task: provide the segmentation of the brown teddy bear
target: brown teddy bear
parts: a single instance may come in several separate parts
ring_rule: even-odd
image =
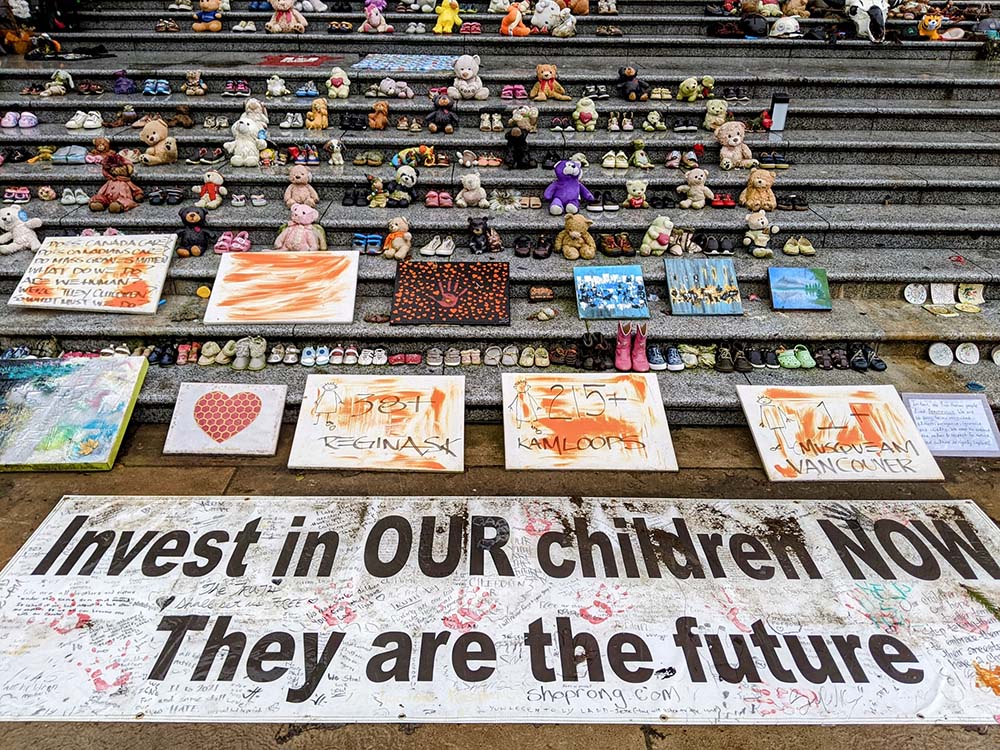
[[[595,258],[596,254],[596,243],[588,230],[593,222],[582,214],[567,214],[565,220],[564,228],[555,238],[555,250],[562,253],[566,259],[571,260],[583,259],[588,260]]]
[[[367,117],[369,128],[375,130],[385,130],[389,121],[388,112],[389,114],[389,106],[387,102],[383,101],[376,101],[373,106],[373,111],[369,113]]]
[[[530,93],[530,98],[537,102],[549,100],[568,101],[572,99],[567,93],[558,80],[558,67],[553,64],[538,64],[536,68],[536,82]]]
[[[749,174],[746,188],[740,193],[739,204],[746,207],[751,211],[767,211],[776,209],[776,199],[772,189],[776,175],[767,170],[754,168]]]
[[[198,4],[200,9],[192,14],[196,21],[191,25],[194,32],[218,32],[222,30],[222,15],[221,8],[222,4],[221,0],[200,0]]]
[[[144,197],[143,190],[132,181],[134,170],[132,162],[116,153],[112,153],[104,158],[102,165],[102,172],[106,181],[95,195],[90,198],[89,209],[96,212],[107,210],[112,213],[118,213],[133,209]]]
[[[714,193],[706,185],[708,174],[704,169],[696,168],[685,173],[686,184],[677,187],[675,191],[688,196],[677,204],[682,208],[704,209],[707,202],[714,199]]]
[[[270,20],[265,23],[265,30],[270,33],[304,33],[308,25],[307,19],[294,6],[294,0],[270,0],[271,7],[274,11]]]
[[[584,16],[589,15],[590,9],[590,0],[557,0],[557,1],[561,9],[569,9],[573,15],[580,16]]]
[[[151,166],[176,163],[178,156],[177,143],[173,137],[169,137],[168,127],[163,119],[157,118],[146,123],[141,130],[139,136],[141,141],[147,145],[145,152],[141,157],[142,165]]]
[[[401,260],[405,259],[412,247],[412,236],[407,218],[398,216],[391,219],[388,223],[388,232],[383,242],[383,254],[385,258]]]
[[[797,16],[803,18],[810,18],[810,13],[807,9],[807,0],[786,0],[782,5],[782,14],[786,16]]]
[[[758,166],[759,162],[753,158],[751,150],[744,142],[746,130],[745,123],[738,121],[728,121],[719,126],[715,132],[716,141],[720,144],[720,167],[724,170],[729,170],[735,168],[749,168]]]
[[[306,129],[321,130],[326,129],[329,125],[328,109],[326,100],[322,98],[318,98],[313,100],[310,111],[306,114],[305,125]]]
[[[292,166],[288,173],[289,183],[284,193],[284,202],[290,208],[295,204],[303,204],[315,208],[319,199],[317,192],[311,185],[311,171],[304,165],[298,164]]]

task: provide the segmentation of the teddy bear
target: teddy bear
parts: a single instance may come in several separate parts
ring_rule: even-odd
[[[112,153],[105,157],[102,164],[102,173],[106,181],[95,195],[90,198],[89,209],[96,212],[107,210],[112,213],[118,213],[134,209],[144,197],[143,191],[132,180],[134,166],[131,161],[117,153]]]
[[[692,76],[683,80],[679,85],[676,100],[694,103],[699,97],[701,90],[698,79]]]
[[[756,211],[745,216],[745,220],[747,227],[742,241],[743,245],[751,249],[751,254],[756,258],[761,259],[773,257],[773,251],[768,247],[771,236],[779,232],[779,228],[775,225],[771,225],[764,211]]]
[[[558,67],[553,64],[537,64],[536,69],[536,82],[532,88],[529,95],[532,100],[539,102],[551,99],[559,101],[568,101],[572,98],[568,95],[558,80]]]
[[[385,186],[387,194],[387,207],[408,207],[414,200],[414,189],[418,180],[418,172],[412,167],[408,165],[402,165],[395,170],[394,179]]]
[[[582,97],[577,102],[574,110],[571,116],[575,129],[579,132],[591,132],[595,130],[599,120],[599,115],[594,100],[588,97]]]
[[[646,199],[646,191],[648,187],[648,181],[640,179],[630,179],[626,181],[626,199],[622,204],[623,207],[632,209],[649,208],[649,205]]]
[[[274,243],[274,250],[294,252],[316,251],[321,249],[320,235],[315,225],[319,218],[319,212],[313,207],[302,204],[292,204],[291,209],[291,214],[289,222],[280,232]]]
[[[297,164],[290,167],[288,175],[289,183],[284,193],[284,203],[290,208],[295,203],[316,207],[320,198],[316,191],[311,185],[312,173],[306,165]]]
[[[646,116],[642,124],[642,129],[647,132],[661,131],[667,131],[667,126],[660,111],[652,110]]]
[[[530,19],[530,24],[537,29],[543,31],[548,31],[559,20],[561,9],[556,0],[538,0],[535,6],[533,14]]]
[[[459,4],[458,0],[442,0],[435,10],[438,17],[437,21],[432,31],[436,34],[451,34],[456,26],[461,26],[463,22],[459,14]]]
[[[533,159],[527,141],[527,131],[519,127],[515,126],[509,129],[505,135],[506,144],[504,158],[504,162],[510,169],[533,169],[537,167],[537,161]]]
[[[477,172],[463,174],[460,179],[462,188],[458,193],[455,199],[455,204],[459,207],[463,208],[472,207],[487,208],[489,204],[486,191],[481,185],[481,175]]]
[[[260,131],[260,123],[245,113],[230,127],[234,139],[223,143],[224,150],[230,154],[230,164],[235,167],[257,167],[260,163],[260,152],[267,147],[267,141],[259,137]]]
[[[269,0],[273,13],[271,19],[265,23],[265,30],[271,33],[305,33],[309,21],[299,11],[294,9],[294,0]]]
[[[448,87],[448,95],[454,100],[486,100],[489,95],[489,89],[485,87],[479,74],[480,68],[480,55],[471,55],[465,54],[458,57],[453,64],[454,76],[452,85]]]
[[[287,86],[285,80],[277,74],[273,74],[267,79],[266,86],[266,96],[269,98],[291,95],[291,91]]]
[[[669,217],[663,216],[657,216],[646,231],[638,251],[640,256],[661,256],[667,252],[671,243],[671,234],[673,230],[673,223]]]
[[[749,173],[745,189],[740,193],[738,201],[740,205],[744,206],[751,211],[767,211],[776,209],[776,198],[772,189],[775,179],[774,173],[764,169],[755,168]]]
[[[714,97],[715,78],[709,75],[704,75],[701,79],[701,86],[699,94],[699,98],[706,98],[710,99]]]
[[[809,18],[810,16],[807,5],[807,0],[786,0],[782,5],[782,14],[785,16],[795,16],[803,18]]]
[[[728,103],[723,99],[710,99],[705,102],[706,109],[703,124],[704,129],[714,132],[728,120]]]
[[[639,78],[637,68],[633,66],[625,66],[618,69],[618,79],[616,83],[616,87],[620,96],[628,101],[647,101],[649,98],[651,87],[648,83]]]
[[[430,133],[436,133],[440,131],[449,134],[454,132],[460,121],[458,116],[452,109],[452,99],[448,94],[440,93],[433,97],[434,110],[427,114],[424,119],[426,127]]]
[[[501,252],[503,248],[503,243],[498,231],[490,226],[488,217],[477,218],[471,217],[468,220],[469,242],[469,249],[472,254],[481,254],[487,252]]]
[[[562,9],[570,10],[573,14],[581,16],[589,15],[590,9],[590,0],[557,0],[557,1]]]
[[[224,196],[228,194],[228,190],[224,186],[224,179],[222,174],[213,169],[204,173],[203,178],[203,183],[192,187],[192,192],[199,196],[199,199],[195,205],[200,208],[209,209],[218,209],[222,204]]]
[[[33,252],[38,250],[41,243],[34,230],[41,228],[43,224],[42,220],[38,218],[28,218],[28,213],[20,206],[13,205],[3,207],[0,212],[0,255],[6,255],[27,249]]]
[[[716,129],[715,134],[716,140],[720,146],[720,167],[724,170],[729,170],[735,168],[749,168],[757,166],[759,162],[754,159],[751,151],[744,141],[746,130],[745,123],[737,121],[727,121]]]
[[[367,116],[368,127],[373,130],[385,130],[389,122],[389,106],[387,102],[383,101],[376,101],[373,106],[373,110]]]
[[[588,202],[594,201],[595,197],[581,181],[583,168],[580,162],[572,160],[561,160],[554,167],[556,178],[544,191],[543,198],[549,202],[549,212],[553,215],[561,215],[565,213],[578,213],[581,200]]]
[[[305,129],[320,130],[326,129],[329,125],[328,108],[326,100],[322,98],[315,98],[312,103],[310,111],[306,114],[305,121]]]
[[[550,30],[550,35],[556,38],[569,38],[575,36],[577,23],[576,18],[569,9],[561,9],[559,19],[556,23]]]
[[[141,130],[139,136],[141,141],[146,144],[147,148],[140,158],[142,163],[147,166],[176,163],[178,156],[176,139],[169,136],[168,126],[162,119],[157,118],[148,121]]]
[[[568,260],[575,260],[579,259],[590,260],[596,257],[597,247],[593,237],[588,231],[593,222],[588,218],[580,214],[570,214],[565,217],[563,229],[557,234],[554,244],[555,251],[560,253]]]
[[[349,97],[351,81],[345,71],[340,67],[333,67],[331,72],[325,83],[328,89],[328,96],[332,99],[346,99]]]
[[[191,70],[186,73],[185,81],[181,85],[182,92],[188,96],[204,96],[207,91],[207,86],[201,77],[202,73],[198,70]]]
[[[197,205],[178,210],[178,215],[183,225],[182,229],[176,232],[177,237],[176,252],[179,257],[199,257],[207,247],[214,245],[215,237],[205,227],[207,212],[205,208]]]
[[[368,5],[364,8],[365,20],[359,28],[359,32],[364,33],[394,33],[394,27],[390,25],[382,14],[381,9],[374,5]]]
[[[404,260],[412,248],[412,236],[407,219],[400,216],[391,218],[388,224],[388,232],[384,239],[382,248],[384,257],[391,259]]]
[[[366,178],[369,184],[369,188],[366,198],[367,205],[371,208],[383,208],[387,207],[388,201],[388,196],[383,179],[377,176],[369,174]]]
[[[696,168],[685,173],[686,184],[677,187],[676,192],[688,196],[677,204],[682,208],[702,209],[706,207],[706,202],[715,198],[714,194],[706,185],[708,174],[704,169]]]
[[[517,127],[527,132],[532,133],[537,132],[537,125],[539,114],[538,108],[525,105],[521,105],[514,108],[507,123],[508,127]]]
[[[222,30],[222,14],[221,10],[222,4],[221,0],[199,0],[199,10],[193,13],[193,17],[196,21],[191,25],[194,32],[218,32]]]
[[[415,93],[409,85],[405,82],[386,77],[381,80],[376,88],[376,95],[390,98],[411,99],[415,98]]]
[[[501,21],[500,32],[501,36],[525,37],[531,35],[531,28],[524,22],[523,15],[526,9],[521,6],[517,1],[508,5],[505,15]]]

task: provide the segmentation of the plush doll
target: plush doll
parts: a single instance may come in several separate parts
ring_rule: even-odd
[[[531,35],[531,29],[524,23],[523,16],[523,10],[519,4],[515,2],[509,5],[505,15],[501,22],[500,33],[503,36],[525,37]]]
[[[599,119],[599,114],[596,108],[595,102],[590,97],[583,97],[578,100],[574,111],[571,115],[574,127],[579,132],[592,132],[596,129]]]
[[[641,101],[647,101],[649,98],[651,87],[646,81],[641,80],[638,76],[638,70],[633,66],[625,66],[618,69],[618,79],[616,83],[616,87],[620,96],[630,102]]]
[[[147,148],[140,158],[142,163],[147,166],[161,165],[175,163],[178,157],[177,144],[175,139],[169,136],[168,126],[161,118],[149,120],[142,128],[139,135],[141,141],[146,144]]]
[[[455,199],[455,204],[459,207],[463,208],[472,207],[485,208],[489,207],[489,202],[486,191],[481,185],[481,178],[478,172],[464,174],[460,178],[462,188],[458,193]]]
[[[628,162],[630,166],[637,167],[643,169],[653,169],[655,166],[645,150],[645,142],[641,139],[632,140],[632,146],[633,150],[629,158]]]
[[[691,103],[697,102],[701,88],[698,79],[692,76],[682,81],[679,85],[676,100]]]
[[[530,93],[530,98],[538,103],[550,99],[560,101],[568,101],[572,98],[567,95],[564,88],[558,80],[558,67],[553,64],[538,64],[536,68],[536,82]]]
[[[456,26],[461,26],[463,22],[459,15],[459,4],[458,0],[442,0],[440,5],[435,9],[438,19],[433,29],[433,33],[438,34],[451,34]]]
[[[576,18],[569,9],[561,9],[559,19],[550,30],[550,36],[557,38],[569,38],[576,35]]]
[[[290,221],[279,234],[274,244],[274,250],[294,252],[315,251],[321,250],[321,243],[315,225],[319,218],[319,212],[311,206],[300,204],[292,204]]]
[[[918,25],[918,32],[919,36],[931,41],[939,41],[942,37],[940,32],[944,22],[944,17],[937,13],[928,13],[923,15]]]
[[[204,207],[193,206],[179,210],[178,214],[184,227],[176,232],[178,238],[176,252],[179,257],[201,256],[205,249],[213,245],[215,241],[215,236],[205,228],[207,213]]]
[[[595,258],[597,250],[594,238],[588,231],[593,222],[585,216],[578,214],[570,214],[565,217],[564,229],[557,234],[554,244],[555,251],[560,253],[568,260],[575,260],[580,259],[589,260]]]
[[[785,16],[793,17],[810,18],[810,13],[807,8],[807,0],[786,0],[782,5],[782,14]]]
[[[533,169],[537,167],[537,161],[532,158],[527,141],[527,131],[515,126],[508,131],[505,136],[507,143],[505,149],[504,162],[510,169]]]
[[[114,153],[107,156],[102,163],[102,173],[106,181],[95,195],[90,198],[89,209],[96,212],[107,210],[112,213],[118,213],[130,210],[137,206],[137,202],[142,200],[144,196],[143,190],[132,182],[132,176],[134,172],[134,164],[119,154]]]
[[[530,22],[531,26],[540,31],[547,32],[558,22],[561,9],[556,0],[538,0],[535,6],[533,15],[531,17]]]
[[[265,23],[265,30],[271,33],[304,33],[308,25],[307,19],[298,11],[294,9],[294,0],[269,0],[273,11],[271,19]]]
[[[260,152],[267,147],[267,142],[259,137],[259,123],[245,113],[230,127],[234,139],[223,143],[224,150],[230,154],[230,164],[235,167],[257,167],[260,163]]]
[[[468,219],[469,241],[469,249],[472,254],[482,254],[488,252],[496,253],[503,251],[503,243],[498,231],[490,226],[488,217],[475,218],[471,217]]]
[[[706,108],[706,112],[703,124],[704,129],[714,132],[728,120],[728,103],[723,99],[710,99],[705,102]]]
[[[52,75],[49,81],[45,83],[43,90],[39,95],[43,97],[62,96],[66,95],[69,91],[75,89],[75,84],[72,76],[67,70],[57,70]]]
[[[409,85],[403,81],[399,81],[386,77],[381,80],[376,89],[375,95],[391,98],[410,99],[415,98],[415,93]]]
[[[328,106],[325,98],[315,98],[312,103],[310,111],[306,114],[305,121],[305,129],[320,130],[326,129],[329,125]]]
[[[549,202],[549,212],[553,215],[559,215],[578,212],[581,200],[588,202],[595,200],[595,196],[586,187],[581,181],[583,168],[580,162],[572,160],[561,160],[554,167],[556,178],[544,191],[543,198]]]
[[[729,170],[735,168],[749,168],[757,166],[759,162],[754,159],[751,151],[744,141],[746,130],[746,125],[738,121],[728,121],[715,130],[716,141],[720,144],[720,167],[724,170]]]
[[[590,9],[590,0],[557,0],[561,8],[570,10],[574,15],[583,16],[589,15]]]
[[[677,187],[676,192],[688,196],[677,204],[682,208],[704,209],[707,201],[714,199],[714,193],[706,185],[708,174],[704,169],[696,168],[685,173],[686,184]]]
[[[201,71],[195,70],[187,71],[185,80],[181,86],[182,92],[188,96],[204,96],[207,92],[207,86],[203,80]]]
[[[386,207],[400,207],[404,208],[410,205],[414,199],[414,189],[418,180],[418,173],[412,166],[404,165],[396,169],[394,177],[385,187],[387,194]]]
[[[269,98],[285,96],[291,95],[291,91],[287,86],[285,80],[275,73],[267,79],[266,90],[266,96]]]
[[[776,176],[768,170],[755,168],[749,173],[746,188],[740,193],[738,201],[740,205],[744,206],[751,211],[767,211],[776,209],[776,198],[772,189]]]
[[[671,244],[671,236],[673,229],[673,223],[669,217],[663,216],[657,216],[646,231],[638,252],[642,256],[661,256],[667,252]]]
[[[366,19],[359,28],[359,32],[364,33],[394,33],[394,27],[388,23],[380,10],[374,6],[367,6],[364,11]]]
[[[331,71],[330,75],[325,82],[328,89],[328,95],[330,99],[345,99],[349,98],[351,81],[345,71],[339,67],[334,67]]]
[[[456,59],[453,66],[454,74],[453,84],[448,88],[448,95],[454,100],[486,100],[489,95],[489,89],[485,87],[479,74],[480,68],[480,57],[476,55],[462,55]]]
[[[425,125],[430,133],[443,132],[449,134],[453,133],[458,126],[460,121],[458,115],[451,109],[452,103],[448,94],[440,93],[433,98],[434,109],[424,117]]]
[[[266,107],[260,100],[254,97],[251,97],[245,100],[243,115],[256,122],[258,127],[258,138],[266,139],[269,126],[269,119]]]
[[[194,32],[218,32],[222,30],[222,15],[221,8],[222,4],[221,0],[199,0],[199,11],[192,13],[196,21],[191,25]]]
[[[648,181],[640,179],[630,179],[626,181],[626,200],[622,203],[622,207],[635,209],[650,208],[646,198],[646,191],[648,187]]]
[[[521,105],[514,108],[507,123],[508,127],[517,127],[529,133],[533,133],[537,132],[537,125],[539,114],[538,108],[525,105]]]
[[[400,260],[405,259],[412,247],[412,236],[407,219],[398,215],[388,222],[388,232],[383,242],[383,254],[385,258]]]
[[[224,196],[228,194],[228,190],[224,186],[224,179],[221,173],[214,169],[206,172],[203,176],[203,183],[192,187],[192,192],[199,196],[199,199],[195,205],[200,208],[209,209],[216,209],[221,206]]]
[[[324,145],[324,149],[329,155],[329,164],[332,166],[344,166],[343,146],[338,139],[332,139]]]
[[[376,101],[373,106],[373,111],[367,115],[368,127],[373,130],[385,130],[389,122],[389,106],[387,102],[383,101]]]
[[[757,211],[744,216],[747,226],[742,243],[751,250],[753,257],[760,259],[773,257],[773,251],[768,247],[771,236],[779,232],[779,227],[771,225],[764,211]]]
[[[7,255],[23,250],[37,251],[41,243],[34,230],[41,228],[43,224],[42,220],[38,218],[29,218],[27,212],[20,206],[13,205],[0,208],[0,255]]]
[[[306,205],[315,208],[320,200],[316,191],[311,185],[312,174],[306,165],[297,164],[290,167],[288,175],[289,183],[284,193],[284,202],[290,209],[295,203]]]

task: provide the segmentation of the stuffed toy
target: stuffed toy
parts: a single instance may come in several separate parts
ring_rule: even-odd
[[[329,125],[328,108],[326,99],[322,98],[315,98],[312,103],[310,111],[306,114],[305,121],[305,129],[320,130],[326,129]]]
[[[309,21],[299,11],[294,9],[294,0],[269,0],[273,13],[271,19],[263,25],[268,33],[305,33]]]
[[[385,130],[389,122],[389,106],[387,102],[383,101],[376,101],[373,106],[373,111],[367,115],[367,120],[369,129],[376,130]]]
[[[57,70],[52,75],[49,81],[45,83],[43,91],[38,95],[44,97],[63,96],[75,88],[75,84],[71,74],[65,70]]]
[[[590,0],[557,0],[561,8],[571,11],[574,15],[581,16],[589,15],[590,9]]]
[[[218,209],[222,204],[224,196],[228,194],[228,190],[224,186],[224,179],[221,173],[214,169],[206,172],[203,176],[203,183],[192,187],[192,192],[199,196],[199,199],[195,205],[200,208],[209,209]]]
[[[412,236],[407,219],[398,215],[388,222],[388,232],[383,242],[383,254],[385,258],[400,260],[405,259],[412,247]]]
[[[93,148],[87,154],[85,158],[86,163],[97,164],[102,163],[105,157],[114,152],[109,139],[104,137],[96,137],[92,140]]]
[[[596,257],[597,247],[593,237],[588,231],[593,222],[585,216],[578,214],[570,214],[565,217],[564,228],[557,234],[554,244],[555,251],[560,253],[568,260],[575,260],[580,259],[589,260]]]
[[[291,91],[287,86],[283,78],[276,74],[272,74],[267,80],[266,89],[266,96],[269,98],[285,96],[291,95]]]
[[[596,129],[599,119],[599,114],[596,108],[595,102],[590,97],[583,97],[577,101],[575,109],[571,115],[575,130],[579,132],[591,132]]]
[[[632,145],[633,151],[628,160],[629,165],[635,167],[643,169],[653,169],[655,166],[645,150],[645,142],[641,139],[632,140]]]
[[[649,98],[651,87],[648,83],[642,80],[638,76],[638,70],[633,66],[625,66],[618,69],[618,79],[616,83],[616,87],[620,96],[630,102],[641,101],[647,101]]]
[[[525,37],[531,35],[531,29],[524,23],[523,16],[523,10],[519,4],[515,2],[509,5],[505,15],[501,22],[500,33],[503,36]]]
[[[753,158],[751,150],[744,142],[746,130],[746,126],[743,122],[735,121],[728,121],[715,130],[716,141],[720,144],[720,167],[724,170],[730,170],[736,168],[749,168],[758,166],[759,162]]]
[[[481,254],[487,252],[498,253],[503,251],[503,243],[498,231],[490,226],[488,217],[474,218],[470,217],[468,221],[469,239],[469,249],[472,254]]]
[[[688,196],[677,204],[682,208],[702,209],[706,207],[706,202],[714,199],[714,193],[706,185],[708,174],[704,169],[696,168],[685,173],[686,184],[677,187],[676,192]]]
[[[782,14],[786,16],[806,18],[810,18],[810,13],[807,8],[807,0],[786,0],[782,5]]]
[[[230,128],[234,139],[223,143],[224,150],[230,154],[230,164],[235,167],[257,167],[260,163],[260,154],[267,146],[267,142],[259,137],[259,123],[251,118],[248,114],[244,113]]]
[[[715,79],[712,76],[706,75],[701,78],[701,86],[699,94],[699,98],[704,98],[709,99],[714,98]]]
[[[569,38],[576,35],[576,18],[569,9],[561,9],[559,19],[556,23],[550,30],[550,35],[556,38]]]
[[[365,16],[365,20],[359,28],[359,32],[364,33],[394,33],[394,27],[387,22],[380,9],[374,6],[367,6],[364,10]]]
[[[192,206],[179,210],[178,215],[184,227],[176,232],[177,240],[176,252],[179,257],[200,257],[207,247],[214,245],[215,239],[214,235],[205,229],[207,213],[204,207]]]
[[[434,110],[427,114],[424,119],[427,129],[431,133],[443,132],[447,134],[453,133],[458,126],[460,121],[458,115],[451,109],[452,103],[449,94],[439,93],[433,98]]]
[[[192,14],[196,21],[191,25],[194,32],[218,32],[222,30],[222,23],[221,0],[199,0],[199,10]]]
[[[376,95],[390,98],[411,99],[415,98],[415,93],[407,83],[403,81],[398,81],[388,77],[381,80],[376,89]]]
[[[487,13],[499,13],[501,14],[506,13],[509,5],[509,0],[490,0]]]
[[[537,132],[537,125],[539,114],[538,108],[525,105],[520,105],[513,109],[507,123],[507,127],[517,127],[529,133],[533,133]]]
[[[533,169],[537,167],[537,161],[532,158],[527,141],[527,131],[515,126],[506,133],[505,138],[507,144],[505,148],[504,162],[510,169]]]
[[[646,231],[638,252],[642,256],[660,256],[668,252],[671,244],[671,234],[673,230],[673,222],[667,216],[657,216]]]
[[[703,123],[704,129],[714,132],[728,120],[728,103],[723,99],[710,99],[705,102],[706,111]]]
[[[344,166],[344,162],[343,149],[342,145],[338,139],[332,139],[324,145],[324,150],[330,155],[329,164],[332,166]]]
[[[489,89],[485,87],[479,74],[480,68],[480,57],[476,55],[462,55],[456,59],[453,66],[454,74],[453,84],[448,88],[448,95],[454,100],[486,100],[489,95]]]
[[[568,95],[558,80],[558,67],[553,64],[538,64],[536,68],[536,82],[530,92],[530,98],[538,103],[550,99],[560,101],[568,101],[572,98]]]
[[[928,13],[923,15],[918,25],[918,32],[919,36],[932,41],[938,41],[942,38],[940,32],[944,22],[944,18],[940,14],[934,13]]]
[[[474,207],[483,208],[489,207],[489,202],[486,191],[481,185],[481,175],[477,172],[463,174],[460,178],[462,188],[458,193],[455,199],[455,205],[462,208]]]
[[[369,185],[369,189],[366,198],[367,205],[371,208],[386,208],[388,204],[388,195],[382,178],[374,175],[366,175]]]
[[[287,225],[282,229],[274,243],[274,250],[294,252],[315,251],[321,250],[321,244],[315,225],[319,218],[319,212],[311,206],[300,204],[292,204],[291,209],[291,217]]]
[[[334,67],[325,83],[328,89],[328,96],[332,99],[346,99],[349,97],[351,81],[345,71],[339,67]]]
[[[738,201],[740,205],[744,206],[751,211],[767,211],[776,209],[776,198],[772,189],[775,178],[774,172],[763,169],[752,169],[749,175],[745,189],[740,193]]]
[[[418,180],[418,173],[414,168],[404,164],[396,169],[394,177],[385,187],[388,195],[386,207],[407,207],[414,201],[414,189]]]
[[[648,181],[640,179],[630,179],[626,181],[626,200],[622,203],[622,207],[636,209],[649,208],[649,204],[646,199],[646,191],[648,187]]]
[[[107,156],[102,163],[102,173],[106,181],[95,195],[90,198],[89,209],[96,212],[107,210],[112,213],[118,213],[134,209],[144,197],[143,190],[132,182],[132,176],[134,172],[134,166],[132,162],[118,154],[114,153]]]
[[[588,202],[594,201],[595,197],[581,181],[583,168],[581,162],[570,160],[561,160],[554,167],[556,178],[544,191],[543,198],[549,202],[549,212],[553,215],[561,215],[565,213],[578,213],[581,200]]]
[[[290,167],[288,175],[289,183],[284,193],[284,202],[290,209],[295,203],[306,205],[315,208],[320,200],[316,191],[311,185],[312,174],[306,165],[297,164]]]
[[[435,9],[438,19],[433,29],[433,33],[438,34],[451,34],[456,26],[461,26],[463,22],[459,14],[459,4],[458,0],[442,0],[440,5]]]
[[[854,24],[856,33],[859,38],[875,42],[883,42],[885,38],[886,25],[889,9],[887,0],[847,0],[843,4],[843,12]]]
[[[12,205],[0,208],[0,255],[7,255],[23,250],[37,251],[41,243],[35,231],[43,226],[42,220],[38,218],[28,218],[27,212],[20,206]]]
[[[747,226],[742,243],[751,250],[753,257],[760,259],[773,257],[773,251],[768,247],[771,236],[779,232],[779,227],[771,225],[764,211],[757,211],[744,216]]]
[[[195,70],[187,71],[185,80],[181,86],[182,92],[188,96],[204,96],[207,92],[207,86],[201,77],[202,75],[201,71]]]
[[[266,139],[269,126],[269,120],[267,110],[263,103],[255,97],[251,97],[245,100],[243,115],[257,123],[258,129],[257,138]]]
[[[682,81],[679,85],[676,100],[692,103],[696,102],[699,97],[701,90],[698,79],[692,76]]]
[[[547,32],[559,21],[561,9],[556,0],[538,0],[535,6],[533,14],[530,20],[531,26],[543,32]]]
[[[157,118],[149,121],[142,128],[139,135],[141,141],[146,144],[147,148],[140,158],[142,164],[150,166],[176,163],[178,156],[176,139],[169,137],[168,125],[161,119]]]

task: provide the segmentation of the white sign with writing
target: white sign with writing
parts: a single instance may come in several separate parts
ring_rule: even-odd
[[[1000,434],[988,400],[984,394],[942,393],[903,393],[902,398],[930,452],[936,456],[983,457],[1000,457]]]
[[[790,501],[468,497],[89,497],[64,497],[0,576],[0,719],[96,721],[786,723],[992,723],[1000,705],[1000,531],[972,501]]]

